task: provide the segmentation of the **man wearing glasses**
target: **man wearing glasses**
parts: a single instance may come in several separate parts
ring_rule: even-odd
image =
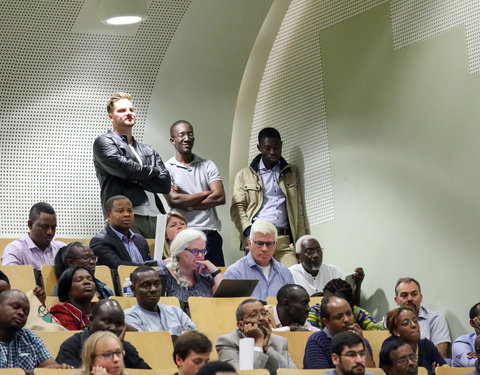
[[[166,166],[170,172],[172,180],[171,190],[165,197],[170,207],[175,209],[185,216],[188,228],[200,230],[204,232],[207,238],[206,248],[207,252],[206,259],[211,261],[216,266],[225,266],[222,248],[223,240],[219,233],[221,229],[221,223],[215,207],[225,204],[225,193],[221,177],[217,168],[213,161],[201,158],[192,152],[195,137],[192,125],[187,121],[179,120],[170,127],[170,142],[175,148],[175,156],[166,161]]]
[[[279,236],[274,258],[288,267],[297,263],[294,248],[295,241],[301,236],[305,234],[305,227],[304,204],[302,196],[300,176],[297,168],[282,158],[282,141],[279,133],[276,129],[269,127],[261,130],[258,135],[258,143],[257,147],[260,154],[255,157],[249,166],[240,170],[237,174],[235,179],[230,212],[231,218],[240,234],[241,244],[241,249],[245,249],[245,243],[249,235],[252,223],[259,219],[267,220],[275,225]]]
[[[385,345],[382,346],[379,357],[380,357],[380,363],[379,367],[383,369],[387,375],[417,375],[418,371],[418,358],[411,346],[411,345],[399,338]]]
[[[365,374],[374,375],[370,372],[365,372],[367,351],[364,343],[361,337],[354,333],[349,331],[338,333],[332,340],[332,361],[335,366],[335,369],[327,372],[324,374],[331,375],[363,375]]]
[[[268,296],[276,296],[279,289],[286,284],[294,284],[292,275],[288,269],[282,264],[273,258],[277,239],[277,229],[273,224],[265,220],[259,219],[253,223],[248,241],[250,252],[230,266],[225,272],[224,279],[257,279],[259,281],[251,296],[265,302]]]
[[[216,348],[219,360],[229,363],[238,370],[239,368],[239,345],[240,339],[249,337],[254,339],[254,348],[253,369],[267,369],[272,375],[276,374],[277,368],[296,368],[296,367],[288,351],[288,340],[280,336],[273,335],[269,322],[269,315],[261,301],[251,298],[242,302],[238,307],[236,313],[237,329],[231,333],[219,337],[216,343]]]

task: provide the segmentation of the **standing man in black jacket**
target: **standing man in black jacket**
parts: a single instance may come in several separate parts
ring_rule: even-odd
[[[132,228],[134,232],[142,234],[145,238],[155,238],[156,217],[157,213],[166,213],[157,193],[168,193],[171,188],[171,181],[170,176],[159,155],[151,146],[140,143],[133,138],[132,129],[136,122],[136,117],[130,93],[117,92],[107,101],[107,111],[114,130],[97,137],[93,145],[94,163],[96,174],[100,184],[102,208],[110,197],[117,195],[123,195],[130,199],[134,207],[135,223]]]

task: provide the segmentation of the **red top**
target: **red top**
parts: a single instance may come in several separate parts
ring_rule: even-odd
[[[89,317],[84,315],[80,310],[71,304],[67,302],[63,304],[58,304],[53,306],[50,310],[51,315],[55,317],[62,326],[69,330],[82,330],[86,329],[90,325],[90,321]],[[96,302],[91,302],[90,306],[92,307]]]

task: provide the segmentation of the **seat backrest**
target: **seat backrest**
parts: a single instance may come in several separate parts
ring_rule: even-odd
[[[232,330],[228,332],[213,330],[215,331],[202,331],[202,333],[203,333],[208,337],[212,344],[212,351],[210,355],[210,361],[213,361],[218,360],[218,354],[215,347],[216,347],[216,342],[219,337],[225,334],[232,333],[233,329]]]
[[[288,369],[282,368],[277,370],[277,375],[318,375],[332,370],[331,368],[323,369]],[[376,375],[385,375],[384,371],[382,369],[376,368],[367,368],[366,367],[365,372],[370,372]],[[420,370],[418,375],[426,375],[424,374],[420,374]]]
[[[467,375],[476,368],[472,367],[450,367],[444,366],[446,367],[437,367],[435,371],[435,375]],[[419,369],[420,371],[420,366]]]
[[[106,283],[106,287],[114,291],[114,285],[110,268],[108,266],[102,265],[97,265],[95,268],[95,278],[105,283]]]
[[[173,344],[172,339],[168,331],[156,331],[154,332],[126,332],[125,340],[131,343],[137,350],[139,354],[151,368],[167,368],[173,364]]]
[[[382,344],[383,344],[384,340],[390,336],[389,331],[385,330],[371,330],[367,331],[363,331],[363,335],[369,342],[372,349],[373,355],[373,359],[377,368],[379,365],[379,356]]]
[[[123,295],[123,289],[122,287],[126,277],[130,278],[130,274],[138,267],[134,266],[120,265],[117,270],[118,276],[119,285],[121,289],[122,297]]]
[[[17,368],[4,368],[0,369],[0,374],[3,375],[25,375],[25,371],[23,369]]]
[[[0,258],[2,254],[3,256],[3,252],[5,248],[9,243],[14,241],[15,240],[19,238],[0,238]]]
[[[313,332],[309,331],[282,331],[280,332],[272,332],[274,334],[285,337],[288,341],[288,346],[290,355],[298,369],[303,369],[303,359],[305,351],[306,344],[308,339]]]
[[[91,238],[80,238],[76,239],[68,238],[54,238],[57,240],[63,242],[68,245],[69,244],[75,242],[81,242],[86,244],[89,245],[90,241]]]
[[[160,369],[155,369],[154,372],[155,375],[174,375],[179,370],[176,368],[162,368]]]
[[[49,351],[53,358],[57,357],[59,349],[61,345],[64,341],[72,336],[77,333],[82,331],[54,331],[56,332],[48,331],[34,331],[42,340]]]
[[[237,370],[237,373],[240,375],[269,375],[269,371],[265,369],[254,369],[252,370]]]
[[[190,317],[200,331],[217,331],[232,332],[236,327],[236,310],[239,304],[247,298],[243,297],[227,298],[201,297],[189,297],[188,302],[190,313]]]
[[[47,296],[46,299],[45,303],[46,307],[50,310],[51,307],[57,304],[59,304],[61,303],[58,297],[56,296]]]
[[[41,272],[42,277],[45,291],[47,296],[53,296],[55,288],[58,284],[58,280],[56,275],[55,272],[55,267],[52,265],[42,265]]]
[[[29,265],[13,265],[7,266],[1,265],[0,270],[4,272],[8,278],[12,289],[18,289],[26,293],[33,290],[36,285],[35,275],[33,267]]]

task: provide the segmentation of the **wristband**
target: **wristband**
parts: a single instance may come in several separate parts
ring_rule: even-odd
[[[211,276],[213,278],[214,278],[219,274],[222,272],[220,271],[222,270],[218,269],[212,273]]]

